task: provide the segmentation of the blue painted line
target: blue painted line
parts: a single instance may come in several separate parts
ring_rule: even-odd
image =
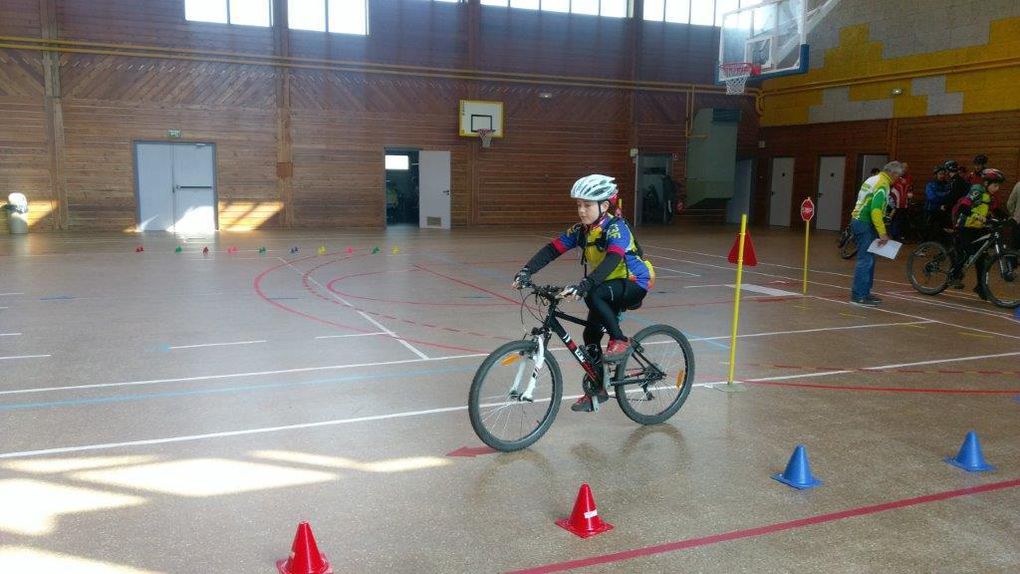
[[[344,377],[288,383],[274,383],[259,385],[240,386],[182,391],[120,395],[87,399],[25,403],[0,404],[0,411],[58,408],[111,403],[141,401],[155,399],[220,394],[240,393],[318,385],[358,382],[376,379],[389,379],[436,375],[474,371],[478,366],[470,366],[422,371],[403,372],[378,375],[355,375]]]
[[[267,299],[276,301],[283,300],[298,300],[302,298],[300,297],[270,297]]]
[[[1020,395],[1016,395],[1013,400],[1019,403],[1020,403]]]
[[[59,295],[55,296],[51,296],[41,297],[40,300],[43,301],[66,300],[71,300],[75,298],[73,296],[65,295]]]
[[[729,350],[730,346],[728,343],[723,343],[713,340],[709,340],[704,337],[692,334],[692,338],[690,340],[692,343],[699,342],[718,347],[724,349]]]
[[[157,346],[157,351],[160,352],[166,353],[170,352],[171,348],[171,345],[167,344],[164,343]]]

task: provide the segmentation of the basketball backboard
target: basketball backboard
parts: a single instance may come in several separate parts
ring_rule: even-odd
[[[806,72],[808,64],[806,14],[807,0],[771,0],[729,12],[722,16],[718,65],[734,63],[748,63],[760,67],[759,79]],[[717,66],[717,80],[719,71]]]
[[[466,100],[460,100],[460,120],[459,135],[465,137],[478,137],[478,130],[493,130],[491,138],[503,138],[503,103],[498,101]]]

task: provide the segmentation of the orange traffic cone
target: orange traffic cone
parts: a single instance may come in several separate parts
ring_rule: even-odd
[[[320,553],[308,522],[301,522],[298,527],[290,555],[287,559],[277,561],[279,574],[334,574],[332,569],[324,554]]]
[[[582,538],[587,538],[610,530],[614,527],[600,518],[588,483],[583,483],[580,488],[573,510],[569,519],[563,519],[556,521],[557,525]]]

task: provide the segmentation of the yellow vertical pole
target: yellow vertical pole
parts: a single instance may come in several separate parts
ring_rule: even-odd
[[[737,272],[734,310],[730,345],[729,368],[727,383],[728,386],[732,386],[734,381],[735,358],[736,352],[740,300],[741,296],[742,272],[744,252],[744,245],[746,234],[746,229],[747,215],[743,214],[741,220],[741,226],[738,245]]]
[[[808,287],[808,272],[809,250],[809,240],[810,220],[805,221],[805,245],[804,254],[803,277],[803,282],[802,293],[806,295]]]

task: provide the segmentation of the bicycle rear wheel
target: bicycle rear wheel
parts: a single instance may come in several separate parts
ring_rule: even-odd
[[[615,380],[623,379],[624,383],[614,384],[618,404],[627,417],[640,424],[649,425],[661,423],[673,416],[685,402],[693,385],[695,368],[693,351],[685,336],[678,329],[665,325],[652,325],[640,331],[631,338],[633,351],[617,367]]]
[[[520,450],[533,444],[548,430],[555,418],[562,399],[562,376],[555,358],[547,350],[543,368],[535,372],[535,355],[538,351],[538,343],[530,340],[520,340],[507,343],[499,347],[482,362],[475,374],[469,394],[469,414],[472,426],[481,440],[490,447],[505,452]],[[529,389],[532,374],[536,375],[534,388]]]
[[[940,243],[932,241],[923,243],[916,248],[910,255],[907,262],[907,273],[909,281],[916,290],[926,295],[935,295],[945,290],[949,283],[952,264],[952,257],[947,249]]]
[[[1020,306],[1020,251],[1007,250],[993,258],[986,269],[984,281],[987,293],[991,301],[998,306],[1008,308],[1015,308]]]
[[[843,259],[850,259],[856,255],[858,249],[856,241],[848,226],[843,233],[839,242],[840,256]]]

